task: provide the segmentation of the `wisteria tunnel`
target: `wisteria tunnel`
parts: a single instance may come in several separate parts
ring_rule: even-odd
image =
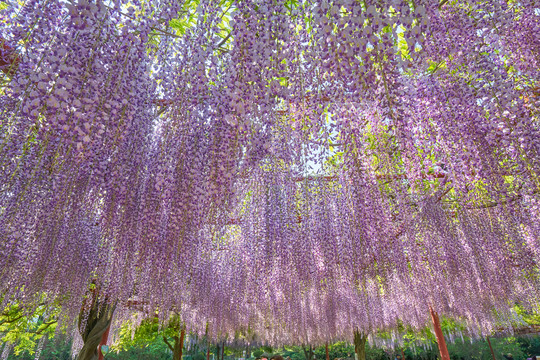
[[[446,343],[457,334],[483,339],[501,331],[518,332],[516,306],[525,314],[540,309],[540,2],[533,0],[9,0],[0,2],[0,307],[0,359],[5,360],[18,343],[7,326],[18,316],[37,320],[31,341],[63,333],[73,341],[73,355],[82,360],[107,358],[107,349],[126,331],[150,320],[178,360],[187,344],[218,344],[213,356],[228,347],[303,345],[308,359],[309,347],[344,341],[354,346],[357,360],[365,360],[366,344],[401,343],[403,333],[431,328],[441,360],[450,360]],[[452,335],[440,325],[452,321],[457,324]]]

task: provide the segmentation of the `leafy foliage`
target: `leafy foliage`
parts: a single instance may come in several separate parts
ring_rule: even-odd
[[[41,303],[31,308],[30,310],[19,304],[11,304],[4,308],[0,313],[0,343],[5,343],[14,344],[13,350],[15,354],[21,354],[25,352],[31,355],[33,354],[38,344],[42,338],[52,338],[56,333],[58,324],[59,308],[49,305],[45,303]]]

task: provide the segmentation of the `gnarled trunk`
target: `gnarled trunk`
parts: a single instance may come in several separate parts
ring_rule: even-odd
[[[106,299],[102,301],[95,299],[92,303],[91,308],[88,314],[86,322],[82,328],[85,311],[81,310],[79,317],[79,330],[84,344],[77,356],[76,360],[98,360],[99,355],[98,348],[104,333],[108,330],[111,323],[113,314],[115,309],[115,305],[107,303]]]
[[[355,329],[354,334],[354,340],[355,352],[357,356],[357,360],[365,360],[366,358],[366,351],[365,349],[367,337],[365,333],[361,333]]]

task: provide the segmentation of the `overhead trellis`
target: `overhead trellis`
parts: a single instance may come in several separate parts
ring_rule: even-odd
[[[9,2],[1,7],[0,178],[0,291],[3,300],[31,301],[33,295],[65,299],[66,309],[77,315],[90,282],[98,283],[102,296],[120,305],[145,298],[145,311],[178,310],[187,329],[216,338],[246,329],[271,342],[321,342],[408,324],[419,329],[429,319],[429,305],[448,315],[466,318],[471,327],[489,332],[516,300],[535,306],[540,256],[540,137],[539,130],[540,8],[536,1],[251,1],[78,1],[29,0],[21,4]]]

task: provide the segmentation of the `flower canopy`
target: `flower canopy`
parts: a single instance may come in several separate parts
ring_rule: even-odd
[[[401,322],[419,328],[428,318],[430,304],[446,315],[466,318],[471,327],[489,331],[514,301],[537,304],[540,253],[540,5],[534,0],[405,1],[343,0],[210,0],[94,1],[26,0],[22,6],[10,1],[0,9],[2,87],[0,91],[0,291],[4,299],[27,301],[36,295],[62,299],[67,309],[77,312],[90,282],[98,282],[105,297],[124,305],[134,298],[144,299],[147,311],[176,309],[189,329],[215,337],[248,330],[271,342],[319,342],[351,336],[354,328],[366,332],[395,327]]]

